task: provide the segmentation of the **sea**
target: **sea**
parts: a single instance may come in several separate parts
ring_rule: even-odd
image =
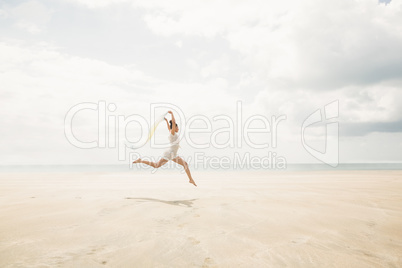
[[[263,171],[285,172],[294,171],[327,171],[362,170],[402,170],[402,163],[343,163],[339,164],[335,167],[326,164],[314,163],[299,163],[295,164],[286,164],[286,166],[278,168],[250,167],[233,167],[235,166],[215,167],[196,166],[189,165],[191,171],[196,171],[200,172],[205,171],[221,172],[230,171],[245,171],[249,172],[256,171],[260,172]],[[147,171],[151,172],[156,170],[154,168],[141,164],[139,165],[120,164],[116,165],[0,165],[0,173],[9,172],[55,172],[59,173],[68,172],[124,172]],[[170,172],[179,170],[183,170],[183,168],[175,163],[169,162],[173,164],[167,164],[159,169],[165,172]]]

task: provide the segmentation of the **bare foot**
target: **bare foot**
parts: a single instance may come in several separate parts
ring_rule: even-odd
[[[137,160],[133,161],[133,163],[140,163],[141,159],[139,157]]]
[[[189,179],[189,183],[191,183],[196,186],[197,186],[195,182],[193,182],[195,181],[191,179],[190,181]]]

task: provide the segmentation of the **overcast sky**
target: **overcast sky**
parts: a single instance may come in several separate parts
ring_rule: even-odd
[[[319,162],[304,149],[301,142],[301,127],[305,119],[315,111],[334,101],[339,101],[339,144],[339,160],[344,163],[367,162],[402,162],[402,23],[402,0],[382,1],[374,0],[356,1],[348,0],[256,1],[120,0],[54,0],[0,1],[0,158],[1,164],[119,164],[115,148],[78,149],[69,143],[64,135],[64,119],[70,108],[82,102],[97,103],[102,100],[116,105],[117,109],[109,115],[141,115],[149,121],[150,104],[160,102],[172,103],[181,109],[187,117],[201,114],[211,119],[217,115],[227,115],[235,119],[237,102],[241,100],[244,118],[258,114],[266,117],[286,115],[287,119],[279,124],[277,147],[268,149],[286,158],[288,163],[312,163]],[[77,115],[73,122],[74,132],[81,140],[90,141],[97,139],[97,114],[88,110]],[[200,150],[208,155],[232,156],[234,152],[250,152],[256,155],[265,155],[267,150],[242,147]],[[325,122],[312,127],[306,134],[311,146],[325,146]],[[139,125],[133,124],[128,127],[127,135],[134,140],[140,131]],[[193,155],[194,150],[183,141],[181,155]],[[162,151],[143,147],[143,154],[160,155]],[[166,138],[167,132],[165,126],[157,129],[157,136]],[[255,139],[261,141],[266,137],[256,133]],[[208,135],[200,135],[199,140],[208,139]],[[218,129],[221,125],[213,123],[213,129]]]

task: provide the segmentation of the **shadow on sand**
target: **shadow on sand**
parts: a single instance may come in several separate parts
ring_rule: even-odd
[[[131,197],[127,197],[124,199],[129,199],[136,200],[139,202],[158,202],[167,204],[171,205],[180,206],[192,207],[194,201],[198,199],[182,200],[178,200],[170,201],[158,199],[152,198],[139,198]]]

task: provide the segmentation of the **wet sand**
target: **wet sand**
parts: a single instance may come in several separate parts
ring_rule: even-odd
[[[402,267],[402,171],[332,171],[296,172],[192,172],[198,187],[189,184],[185,174],[161,170],[153,174],[149,172],[91,173],[0,173],[0,267],[285,267]]]

